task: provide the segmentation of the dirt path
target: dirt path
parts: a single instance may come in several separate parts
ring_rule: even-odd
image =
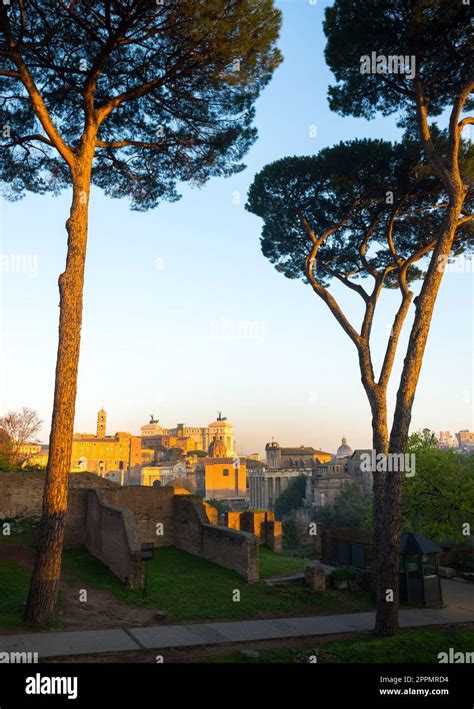
[[[60,586],[60,609],[58,613],[58,618],[61,622],[61,630],[75,630],[102,629],[122,627],[136,627],[158,624],[153,609],[141,608],[118,601],[111,592],[88,587],[87,583],[78,581],[75,577],[63,571]],[[16,564],[31,572],[34,564],[34,553],[30,548],[7,541],[0,544],[0,559]],[[87,590],[87,602],[79,600],[81,590]],[[18,633],[18,629],[13,630],[3,629],[1,634]]]

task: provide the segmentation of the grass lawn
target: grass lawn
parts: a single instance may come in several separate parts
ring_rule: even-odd
[[[111,592],[120,602],[168,611],[168,622],[175,622],[297,616],[351,612],[373,608],[369,594],[333,593],[315,593],[303,585],[276,586],[268,587],[262,583],[249,585],[236,573],[172,547],[155,550],[154,560],[148,563],[148,592],[145,599],[141,590],[130,590],[102,563],[83,548],[65,550],[63,557],[64,581],[72,587],[100,589]],[[22,603],[26,600],[29,577],[28,571],[11,563],[11,559],[0,566],[0,627],[21,625]],[[276,554],[265,547],[260,546],[261,578],[280,575],[288,575],[304,569],[307,562],[281,554]],[[12,533],[10,537],[0,537],[0,544],[9,542],[33,548],[36,527],[21,519],[21,534]],[[234,601],[234,591],[240,591],[240,601]]]
[[[305,544],[297,547],[293,547],[285,551],[293,557],[297,557],[309,559],[319,559],[322,554],[315,549],[314,545],[310,544]]]
[[[24,608],[23,603],[26,601],[29,587],[30,574],[24,569],[12,563],[0,559],[0,628],[5,627],[23,627],[22,616]]]
[[[237,651],[223,658],[208,660],[213,663],[294,663],[297,658],[300,663],[303,658],[316,655],[318,663],[436,663],[440,652],[448,652],[451,647],[456,652],[474,652],[474,631],[442,629],[424,629],[407,631],[390,638],[377,638],[369,636],[333,641],[316,648],[289,650],[262,650],[259,658],[249,658]]]
[[[153,561],[148,562],[148,594],[144,600],[141,590],[127,590],[117,578],[100,562],[83,549],[67,550],[64,555],[64,567],[68,572],[71,583],[79,582],[86,587],[88,583],[92,586],[110,591],[123,602],[168,610],[170,622],[252,618],[313,615],[320,613],[338,613],[346,610],[344,601],[333,595],[325,593],[314,593],[304,586],[280,586],[268,587],[261,583],[249,585],[234,572],[170,546],[156,550]],[[270,556],[266,559],[267,573],[286,573],[293,564],[278,567]],[[233,600],[235,590],[240,591],[240,601]],[[365,596],[359,601],[365,604]]]
[[[297,572],[303,571],[308,564],[307,561],[296,559],[284,553],[280,554],[273,552],[265,546],[260,546],[260,578],[263,579],[274,576],[285,575],[291,575]]]
[[[30,549],[34,549],[38,525],[38,521],[28,518],[18,518],[15,520],[5,520],[0,521],[0,542],[11,542],[25,547]],[[3,525],[8,522],[11,525],[10,534],[5,535],[2,531]],[[17,532],[19,528],[21,531]]]

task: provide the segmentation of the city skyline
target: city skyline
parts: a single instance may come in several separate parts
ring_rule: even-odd
[[[319,444],[318,440],[287,440],[279,435],[274,435],[259,443],[257,448],[251,450],[240,444],[238,436],[235,432],[235,422],[227,415],[224,420],[228,419],[234,430],[234,440],[237,455],[251,455],[257,453],[263,458],[265,457],[265,446],[271,442],[275,442],[283,447],[290,446],[312,446],[317,450],[335,453],[343,438],[353,450],[372,448],[370,440],[355,446],[343,432],[335,443],[324,446]],[[144,436],[140,431],[149,421],[143,420],[136,429],[129,430],[122,427],[114,428],[110,426],[110,413],[105,406],[101,406],[96,413],[96,417],[101,411],[105,411],[107,415],[107,426],[105,435],[113,437],[120,432],[125,432],[134,436]],[[153,423],[159,423],[164,430],[175,429],[176,425],[191,426],[207,426],[211,422],[201,421],[186,421],[181,418],[179,422],[171,422],[153,412]],[[459,432],[469,431],[469,427],[462,427],[456,430],[446,427],[439,430],[428,429],[439,439],[439,444],[443,443],[439,436],[447,432],[451,434],[451,439],[454,440]],[[75,428],[74,436],[96,436],[95,430],[97,418],[93,418],[94,423],[82,430]],[[41,445],[47,445],[47,440],[40,440]],[[216,416],[220,416],[223,412],[217,411]]]
[[[321,21],[326,2],[311,5],[304,0],[292,3],[282,2],[283,28],[280,44],[285,60],[257,103],[258,140],[249,153],[245,171],[227,180],[214,178],[202,190],[181,189],[183,197],[179,205],[165,204],[145,214],[130,211],[126,199],[113,201],[93,189],[75,431],[86,430],[102,402],[110,413],[110,429],[136,431],[143,422],[144,411],[166,411],[166,421],[206,421],[209,412],[222,408],[234,421],[238,450],[257,451],[273,436],[282,443],[299,441],[331,449],[343,434],[357,447],[364,447],[371,438],[370,417],[352,346],[321,302],[316,303],[309,287],[282,278],[262,256],[259,245],[262,222],[244,210],[246,194],[256,172],[269,161],[287,154],[313,154],[322,148],[356,136],[396,139],[402,134],[393,117],[378,117],[373,121],[338,116],[330,111],[325,93],[332,77],[324,61]],[[69,196],[67,192],[58,197],[28,195],[22,202],[2,204],[1,253],[26,256],[23,271],[10,273],[3,265],[1,315],[2,412],[28,405],[39,411],[44,421],[40,439],[48,441],[57,341],[57,278],[63,267],[65,248],[64,216],[67,212]],[[468,317],[474,297],[472,271],[467,267],[447,272],[439,294],[413,412],[412,430],[428,427],[435,431],[473,428],[472,318]],[[374,359],[379,362],[397,299],[396,293],[384,293],[385,300],[374,327]],[[334,291],[348,315],[356,322],[360,314],[355,304],[336,287]],[[392,381],[396,383],[409,329],[408,322],[401,343]],[[389,391],[389,409],[393,410],[394,386]]]

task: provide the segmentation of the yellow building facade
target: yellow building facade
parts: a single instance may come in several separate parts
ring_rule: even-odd
[[[43,445],[38,443],[26,442],[19,447],[19,455],[24,458],[23,466],[37,466],[41,468],[46,468],[49,454],[47,449]]]
[[[154,457],[154,451],[146,448],[142,448],[141,438],[125,432],[119,432],[112,436],[106,436],[106,412],[102,409],[98,412],[97,421],[97,434],[75,434],[73,439],[71,463],[71,472],[92,472],[104,477],[109,473],[123,472],[128,473],[140,471],[142,465],[152,462]]]

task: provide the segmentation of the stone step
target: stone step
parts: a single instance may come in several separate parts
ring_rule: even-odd
[[[264,579],[264,583],[269,586],[280,585],[297,585],[304,584],[304,580],[305,576],[304,572],[299,572],[292,575],[271,577],[266,579]]]

